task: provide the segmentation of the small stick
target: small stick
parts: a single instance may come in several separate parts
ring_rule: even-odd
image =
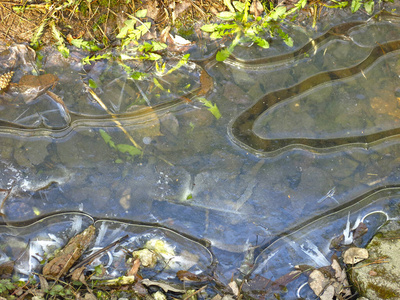
[[[118,121],[116,117],[107,107],[92,89],[88,87],[87,89],[92,96],[99,104],[112,118],[117,127],[121,129],[123,132],[128,138],[134,146],[140,150],[142,149],[135,141],[133,138],[122,125],[120,121]]]
[[[184,298],[183,300],[187,300],[191,298],[193,296],[197,294],[203,290],[208,286],[206,285],[202,287],[192,294]]]
[[[99,250],[92,254],[76,265],[72,268],[70,269],[69,273],[71,273],[78,268],[90,263],[91,259],[92,260],[100,254],[108,250],[118,244],[125,239],[128,238],[128,235],[125,235],[125,236],[112,243],[105,247]]]

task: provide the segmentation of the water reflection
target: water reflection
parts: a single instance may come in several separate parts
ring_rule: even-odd
[[[321,151],[312,151],[299,145],[266,156],[263,147],[254,147],[246,140],[236,145],[229,134],[235,119],[265,95],[293,86],[311,76],[357,65],[367,57],[376,44],[389,41],[379,32],[389,32],[394,41],[400,37],[400,26],[392,21],[359,23],[350,33],[350,39],[332,36],[330,41],[311,51],[307,57],[249,68],[239,64],[215,64],[207,70],[217,83],[207,99],[218,106],[223,117],[217,120],[207,108],[194,98],[189,101],[182,98],[199,88],[201,69],[195,62],[161,79],[156,73],[144,81],[134,81],[114,62],[102,61],[84,69],[83,75],[78,52],[69,60],[59,59],[58,53],[50,53],[43,66],[46,72],[59,76],[59,82],[52,91],[63,99],[71,119],[67,124],[59,107],[44,96],[36,104],[22,103],[20,107],[4,105],[1,133],[1,187],[11,192],[2,206],[5,222],[16,225],[20,222],[29,222],[47,214],[81,209],[93,216],[115,220],[114,229],[120,228],[120,220],[162,224],[179,232],[210,240],[219,263],[218,270],[226,282],[241,271],[273,278],[278,277],[292,265],[301,263],[316,264],[307,253],[316,248],[329,261],[328,245],[331,238],[342,233],[349,211],[352,225],[358,215],[364,216],[373,211],[383,210],[390,218],[395,217],[400,173],[398,136],[388,136],[371,144],[353,145]],[[307,141],[313,138],[323,139],[369,134],[398,128],[398,52],[394,50],[389,54],[383,54],[360,73],[332,84],[328,79],[323,85],[304,87],[267,112],[260,111],[249,130],[262,138],[270,138],[272,147],[280,148],[280,139],[297,138]],[[133,146],[122,126],[140,147],[141,155],[134,155],[121,145]],[[381,221],[376,214],[366,218],[371,234]],[[111,114],[105,111],[88,91],[89,87],[101,98]],[[10,122],[26,126],[38,126],[35,130],[7,126]],[[245,265],[252,265],[251,257],[259,255],[254,269]],[[297,45],[309,42],[306,34]],[[329,197],[325,197],[334,186],[336,191]],[[372,197],[368,191],[380,191]],[[16,72],[16,80],[24,74]]]

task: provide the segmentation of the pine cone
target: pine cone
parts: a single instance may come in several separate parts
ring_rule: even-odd
[[[11,71],[10,72],[3,74],[0,77],[0,91],[6,89],[10,83],[14,73],[15,72]]]

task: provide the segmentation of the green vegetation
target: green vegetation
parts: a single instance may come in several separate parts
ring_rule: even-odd
[[[196,99],[203,103],[214,116],[217,120],[221,117],[221,114],[216,104],[212,104],[211,101],[209,101],[206,99],[202,97],[199,97]]]
[[[133,160],[135,156],[141,155],[142,151],[134,146],[133,145],[125,144],[115,144],[112,139],[111,136],[102,129],[99,130],[99,131],[104,141],[112,148],[120,152],[120,153],[127,154],[128,156],[128,160]],[[116,161],[120,163],[120,160]]]
[[[229,46],[220,50],[217,54],[216,61],[223,61],[231,55],[234,49],[239,43],[252,42],[262,48],[269,48],[269,44],[266,38],[273,37],[277,35],[290,47],[294,46],[292,38],[282,30],[281,24],[285,22],[291,17],[295,18],[297,13],[307,5],[308,0],[299,0],[289,11],[285,6],[279,5],[274,7],[272,2],[262,1],[265,13],[263,17],[250,14],[250,7],[253,0],[245,0],[245,2],[237,1],[230,2],[230,0],[223,1],[229,10],[219,13],[218,18],[223,22],[219,23],[210,23],[202,26],[201,29],[206,32],[210,33],[210,37],[214,39],[233,38]],[[372,14],[374,10],[374,0],[352,0],[350,5],[348,1],[339,1],[331,0],[335,4],[329,5],[321,1],[317,1],[310,4],[313,15],[313,27],[316,23],[318,14],[318,8],[323,7],[341,9],[350,6],[353,14],[363,7],[368,14]]]
[[[211,38],[220,39],[224,37],[234,36],[230,45],[226,48],[219,51],[216,57],[217,61],[222,61],[228,58],[232,53],[235,47],[241,42],[246,42],[250,41],[263,48],[269,48],[269,43],[263,36],[268,33],[271,37],[277,34],[283,39],[288,46],[293,46],[293,40],[281,28],[279,23],[305,6],[308,0],[299,0],[293,9],[287,10],[285,6],[280,6],[274,7],[271,2],[270,8],[263,17],[259,16],[257,17],[249,13],[250,5],[252,1],[246,0],[245,3],[237,1],[233,1],[233,6],[229,4],[230,12],[221,12],[218,16],[221,20],[227,22],[218,24],[216,23],[207,24],[201,27],[203,31],[211,33]]]

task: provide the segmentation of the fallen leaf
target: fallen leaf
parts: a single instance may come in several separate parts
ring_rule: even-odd
[[[130,285],[134,284],[135,280],[136,280],[136,276],[123,276],[115,279],[107,280],[98,280],[97,279],[96,284],[106,286],[112,286],[110,287],[117,286]]]
[[[228,285],[232,290],[233,294],[238,297],[239,295],[239,288],[236,282],[235,281],[231,281]]]
[[[9,261],[2,263],[0,266],[0,278],[4,279],[9,278],[11,277],[14,269],[14,261]]]
[[[368,250],[363,248],[352,247],[348,249],[343,253],[343,260],[345,264],[355,264],[369,257]]]
[[[188,271],[182,270],[181,270],[177,272],[176,275],[181,281],[191,281],[198,282],[205,281],[209,280],[209,277],[204,275],[197,275]]]
[[[140,265],[140,259],[135,259],[133,264],[131,268],[128,270],[127,275],[128,276],[135,276],[137,273],[139,269]]]
[[[335,288],[331,285],[330,285],[326,287],[323,293],[320,297],[321,300],[330,300],[334,299],[335,293]]]
[[[185,293],[185,290],[176,288],[168,284],[160,282],[154,281],[152,281],[148,279],[144,279],[140,282],[143,284],[147,286],[157,286],[164,290],[166,293],[170,291],[170,292],[181,293]]]
[[[314,292],[317,296],[320,296],[328,285],[329,285],[330,281],[330,279],[325,276],[321,271],[317,269],[312,272],[311,273],[308,280],[308,283],[310,287]]]
[[[71,275],[71,279],[74,281],[78,281],[81,282],[86,285],[86,281],[83,272],[85,270],[86,266],[82,266],[74,270]]]
[[[200,83],[201,87],[199,91],[197,92],[197,96],[203,96],[210,92],[212,90],[214,86],[214,82],[212,77],[208,74],[208,72],[203,69],[200,74]]]
[[[95,227],[91,225],[81,233],[72,238],[62,250],[50,261],[45,265],[42,272],[44,276],[48,276],[52,277],[59,278],[67,273],[74,263],[78,260],[94,238],[95,231]]]
[[[133,257],[138,259],[142,266],[145,267],[150,268],[154,268],[157,262],[157,256],[155,252],[151,250],[144,248],[146,249],[143,249],[135,251],[132,252]]]

